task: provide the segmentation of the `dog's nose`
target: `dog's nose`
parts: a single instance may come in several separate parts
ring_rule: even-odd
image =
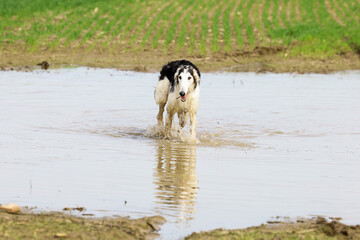
[[[182,90],[179,94],[181,95],[179,96],[185,96],[185,92],[183,91]]]

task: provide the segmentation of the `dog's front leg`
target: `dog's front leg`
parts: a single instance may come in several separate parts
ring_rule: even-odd
[[[165,127],[165,139],[169,139],[170,137],[171,129],[172,125],[172,121],[174,114],[174,112],[171,112],[167,111],[166,117],[165,122],[166,120]]]
[[[197,124],[196,113],[191,113],[190,116],[190,133],[192,138],[195,139],[196,137],[196,126]]]

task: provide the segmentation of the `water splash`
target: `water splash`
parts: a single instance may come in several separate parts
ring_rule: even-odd
[[[174,125],[171,130],[170,138],[166,140],[175,143],[180,143],[190,145],[213,147],[237,147],[249,149],[257,147],[256,144],[249,142],[249,138],[233,131],[229,131],[223,128],[218,127],[218,128],[210,130],[201,130],[197,131],[197,137],[193,138],[187,128],[181,129],[179,125]],[[89,132],[93,134],[107,135],[113,137],[126,138],[164,140],[165,138],[165,127],[155,124],[145,128],[129,127],[118,127],[113,125],[109,126],[98,126],[96,130],[90,129],[82,129],[81,131]]]

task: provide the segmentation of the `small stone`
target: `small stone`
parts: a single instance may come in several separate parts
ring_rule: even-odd
[[[64,238],[68,236],[68,234],[66,233],[56,233],[54,237],[57,238]]]
[[[10,213],[15,213],[20,212],[20,207],[18,205],[14,204],[7,204],[5,205],[1,205],[0,207],[0,211],[4,211]]]

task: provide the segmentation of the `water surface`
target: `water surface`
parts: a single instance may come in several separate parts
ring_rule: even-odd
[[[207,230],[221,227],[230,228],[246,227],[266,222],[277,216],[287,216],[291,217],[317,215],[332,217],[342,217],[345,224],[360,224],[360,71],[321,75],[230,73],[203,74],[198,117],[198,144],[188,143],[186,130],[172,141],[162,140],[156,127],[157,108],[153,99],[153,91],[157,81],[158,73],[139,73],[102,69],[75,68],[46,71],[22,72],[0,72],[0,180],[1,184],[0,203],[16,203],[22,206],[36,207],[41,210],[60,210],[66,207],[86,207],[86,213],[92,213],[98,216],[126,216],[137,217],[161,214],[169,221],[161,229],[162,239],[173,239],[180,238],[194,231]]]

